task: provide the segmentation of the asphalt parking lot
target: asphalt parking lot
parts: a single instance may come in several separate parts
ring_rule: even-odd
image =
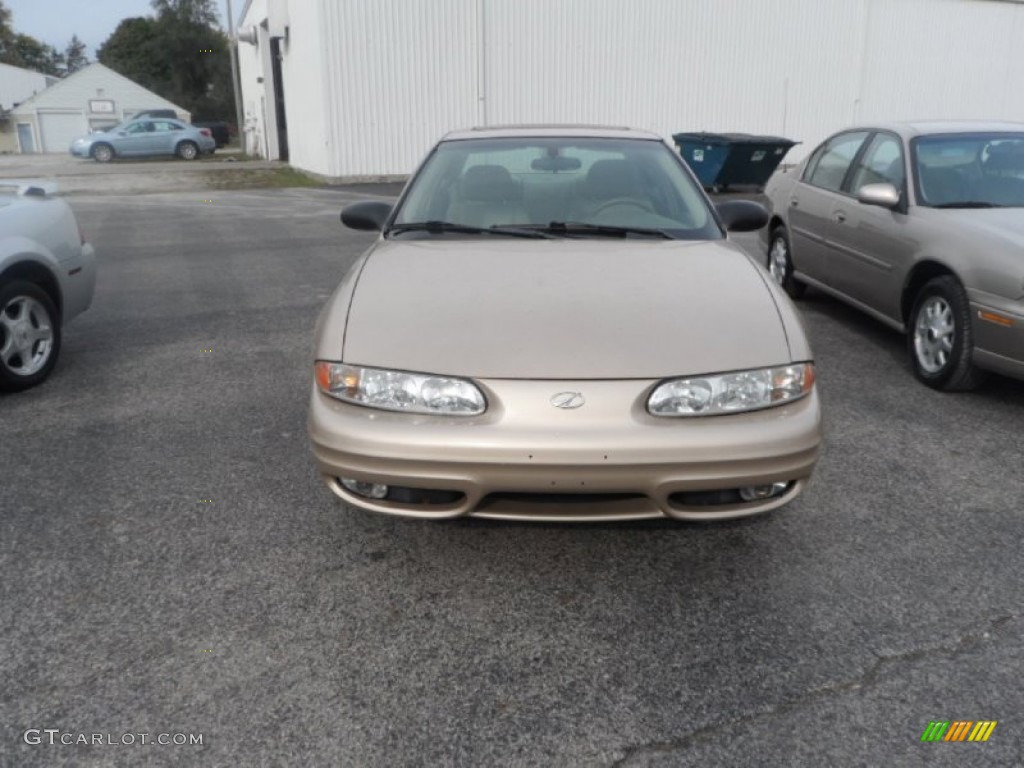
[[[785,509],[753,520],[703,525],[659,523],[575,526],[403,521],[343,509],[316,477],[305,437],[313,326],[321,304],[371,237],[343,229],[336,214],[359,190],[300,190],[71,198],[72,205],[100,257],[100,275],[93,308],[67,328],[60,364],[45,386],[0,400],[0,760],[3,766],[153,765],[516,766],[899,766],[1022,765],[1024,723],[1021,536],[1024,505],[1024,385],[999,378],[974,395],[943,395],[916,384],[904,362],[901,338],[816,292],[801,303],[815,349],[828,434],[824,455],[807,493]],[[202,745],[26,745],[26,729],[56,729],[67,734],[202,734]],[[987,743],[920,743],[931,720],[997,720]]]

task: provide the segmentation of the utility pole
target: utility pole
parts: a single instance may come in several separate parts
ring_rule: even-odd
[[[236,122],[239,145],[244,153],[246,149],[244,118],[242,106],[241,87],[238,60],[238,41],[233,19],[232,0],[226,0],[230,57],[232,72],[232,81],[236,114]]]

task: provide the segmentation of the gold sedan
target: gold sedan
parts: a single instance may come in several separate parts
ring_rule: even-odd
[[[708,520],[762,513],[788,503],[803,490],[815,465],[823,433],[811,351],[794,306],[763,269],[727,238],[727,232],[756,230],[768,222],[765,209],[737,200],[713,207],[679,156],[654,134],[624,129],[510,127],[449,133],[431,152],[394,207],[378,201],[351,204],[341,214],[347,226],[381,233],[343,279],[318,320],[309,425],[313,454],[327,486],[349,505],[384,513],[434,519],[466,516],[521,520],[598,521],[665,517]]]

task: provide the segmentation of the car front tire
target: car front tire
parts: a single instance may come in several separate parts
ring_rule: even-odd
[[[792,255],[788,233],[785,227],[780,224],[773,229],[771,233],[767,258],[767,267],[774,281],[782,287],[791,298],[798,299],[803,295],[807,286],[793,278],[793,268]]]
[[[36,284],[25,281],[15,281],[0,289],[0,391],[14,392],[24,390],[42,383],[50,374],[56,363],[61,344],[60,316],[49,295]]]
[[[112,147],[107,144],[97,144],[92,149],[91,154],[94,160],[101,163],[106,163],[111,161],[114,157],[114,152]]]
[[[913,371],[918,380],[935,389],[946,391],[968,391],[977,388],[984,379],[984,373],[972,364],[973,343],[969,300],[961,282],[951,275],[944,275],[927,282],[915,299],[908,326],[908,351]]]

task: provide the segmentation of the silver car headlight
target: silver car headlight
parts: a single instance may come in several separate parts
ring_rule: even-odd
[[[315,365],[315,379],[321,392],[346,402],[391,411],[472,416],[482,414],[486,408],[486,401],[480,390],[472,383],[464,379],[356,366],[326,361],[317,361]]]
[[[811,391],[814,381],[814,369],[812,363],[800,363],[785,366],[711,375],[682,378],[665,381],[655,388],[648,400],[648,411],[657,416],[711,416],[757,410],[785,404],[801,398]]]

